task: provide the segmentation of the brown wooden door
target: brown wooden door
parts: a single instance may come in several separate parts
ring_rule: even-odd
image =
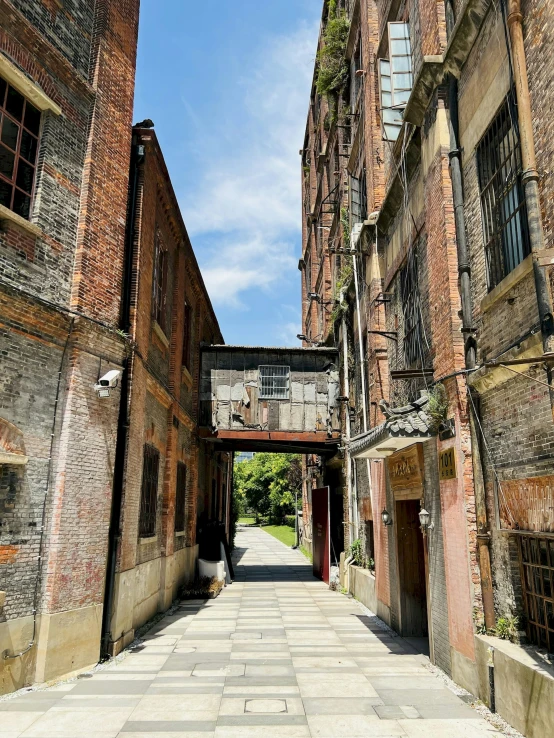
[[[407,637],[428,637],[424,544],[418,516],[420,508],[419,500],[404,500],[396,502],[396,518],[398,562],[400,601],[400,613],[401,635]]]

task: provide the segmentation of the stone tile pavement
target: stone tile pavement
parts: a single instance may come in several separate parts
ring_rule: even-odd
[[[486,738],[499,733],[425,668],[425,658],[419,655],[402,639],[391,636],[378,619],[367,616],[356,602],[332,591],[311,576],[311,566],[299,551],[292,551],[260,529],[241,529],[237,535],[236,580],[215,601],[184,601],[174,613],[164,617],[126,657],[84,678],[0,702],[0,738],[236,738],[370,738],[374,736],[397,736],[435,738]]]

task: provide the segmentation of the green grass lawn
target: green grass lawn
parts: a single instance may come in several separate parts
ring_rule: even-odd
[[[287,546],[292,547],[295,543],[295,530],[287,525],[275,526],[269,525],[267,526],[263,526],[263,530],[267,532],[271,535],[276,538]]]
[[[245,517],[240,517],[238,520],[238,524],[248,525],[252,525],[256,523],[255,517],[251,516],[247,516]]]

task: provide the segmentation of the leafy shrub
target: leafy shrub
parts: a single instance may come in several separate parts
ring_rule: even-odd
[[[501,617],[497,619],[496,626],[493,633],[495,635],[500,639],[509,640],[513,642],[517,640],[518,630],[518,617],[507,616],[505,617]]]
[[[350,27],[350,22],[344,11],[337,12],[336,0],[330,0],[328,20],[323,35],[323,44],[317,56],[318,70],[316,86],[319,94],[329,97],[336,94],[345,84],[348,78],[349,69],[345,57],[346,48]]]

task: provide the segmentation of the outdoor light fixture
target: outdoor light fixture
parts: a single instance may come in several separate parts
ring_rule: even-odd
[[[302,341],[306,341],[308,340],[306,336],[307,335],[301,334],[297,334],[297,339]]]
[[[384,508],[381,514],[382,521],[384,525],[388,527],[388,526],[392,525],[392,518],[389,512]]]
[[[317,293],[313,292],[309,292],[307,296],[308,296],[309,299],[314,300],[318,300],[320,299],[320,295]]]
[[[419,518],[421,527],[426,530],[431,529],[435,526],[431,521],[431,516],[429,512],[424,508],[422,508],[419,513]]]

